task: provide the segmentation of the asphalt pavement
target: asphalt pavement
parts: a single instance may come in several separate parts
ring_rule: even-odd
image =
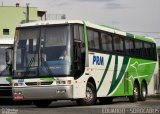
[[[53,101],[49,107],[45,108],[38,108],[36,107],[32,104],[27,103],[27,104],[20,103],[20,104],[13,103],[5,104],[1,103],[0,106],[0,114],[125,114],[123,113],[130,114],[160,114],[160,97],[148,97],[146,101],[140,102],[130,103],[128,99],[129,98],[116,98],[114,99],[112,104],[106,104],[102,105],[98,101],[96,105],[88,106],[78,106],[75,101]]]

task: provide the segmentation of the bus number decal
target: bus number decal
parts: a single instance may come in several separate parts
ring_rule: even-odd
[[[104,65],[104,57],[100,56],[93,56],[93,64],[96,65]]]

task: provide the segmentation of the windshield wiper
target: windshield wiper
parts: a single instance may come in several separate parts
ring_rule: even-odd
[[[54,76],[50,68],[46,62],[45,63],[43,56],[41,59],[42,63],[48,72],[49,76],[53,77]]]
[[[34,57],[31,58],[26,70],[26,73],[25,71],[24,76],[28,76],[29,75],[31,70],[30,70],[33,62],[35,61],[35,54]]]
[[[31,68],[34,61],[35,63],[35,59],[37,50],[39,50],[40,47],[39,47],[38,43],[40,39],[40,38],[41,37],[37,38],[37,42],[36,49],[34,55],[30,60],[28,65],[27,66],[26,73],[25,71],[24,76],[28,76],[30,74],[31,70]],[[38,58],[38,62],[39,64],[39,60]],[[38,66],[39,68],[39,65]]]

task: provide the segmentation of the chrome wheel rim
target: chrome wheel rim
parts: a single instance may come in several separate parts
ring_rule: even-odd
[[[147,88],[143,87],[142,92],[144,99],[146,96],[146,89]]]
[[[92,100],[93,98],[93,93],[91,89],[92,88],[87,87],[86,90],[86,96],[85,101],[87,101],[87,102]]]
[[[138,98],[138,90],[136,86],[134,89],[134,95],[137,100]]]

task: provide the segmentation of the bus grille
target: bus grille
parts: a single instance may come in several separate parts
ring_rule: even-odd
[[[28,82],[24,83],[28,86],[32,86],[41,85],[50,85],[54,82],[52,81],[48,82]]]

